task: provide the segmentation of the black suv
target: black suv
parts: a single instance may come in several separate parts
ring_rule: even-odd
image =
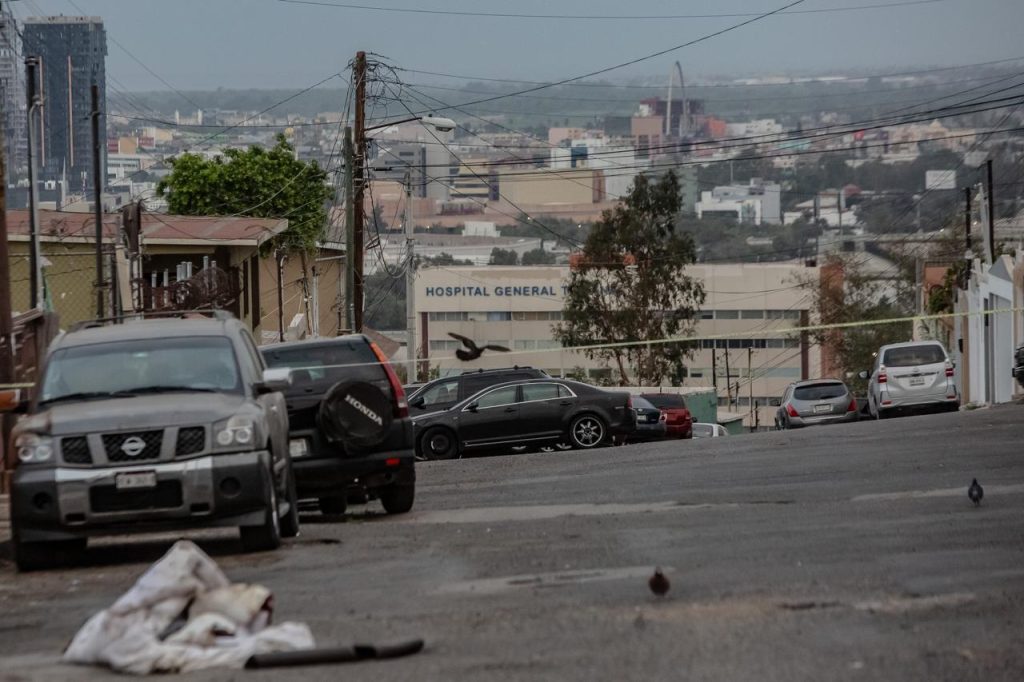
[[[1013,375],[1020,386],[1024,388],[1024,344],[1022,344],[1016,348],[1014,356],[1014,364]]]
[[[459,375],[437,379],[422,386],[408,397],[413,416],[417,418],[426,414],[444,410],[490,386],[515,381],[549,378],[546,372],[530,367],[514,367],[498,369],[466,371]]]
[[[349,498],[366,499],[379,498],[386,512],[393,514],[408,512],[414,504],[415,487],[413,427],[403,389],[396,374],[379,348],[364,335],[350,335],[263,346],[260,350],[270,368],[291,368],[292,384],[285,394],[290,426],[289,445],[300,499],[317,499],[322,513],[329,515],[343,514]]]

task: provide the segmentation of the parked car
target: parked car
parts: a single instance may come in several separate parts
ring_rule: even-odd
[[[868,390],[869,411],[872,417],[879,419],[903,412],[927,410],[956,411],[961,405],[954,378],[955,368],[942,344],[936,341],[925,341],[893,344],[882,346],[876,355],[874,366],[870,373],[866,371],[859,373],[861,378],[869,379]]]
[[[1024,344],[1021,344],[1016,348],[1014,356],[1014,364],[1013,375],[1020,386],[1024,389]]]
[[[642,396],[633,396],[631,401],[633,411],[635,415],[635,430],[630,434],[622,437],[625,442],[641,442],[661,440],[667,436],[667,415],[661,410]]]
[[[574,381],[547,378],[501,384],[479,391],[445,410],[414,417],[417,434],[417,450],[424,459],[448,459],[481,452],[506,451],[519,446],[538,446],[568,443],[579,449],[589,449],[608,443],[614,438],[630,435],[634,429],[634,417],[629,393],[609,391]]]
[[[681,438],[685,439],[693,437],[693,423],[691,414],[682,395],[667,393],[645,393],[642,397],[664,412],[666,416],[667,438]]]
[[[395,372],[377,346],[364,335],[350,335],[263,346],[260,350],[269,366],[291,368],[293,384],[285,393],[290,424],[290,450],[300,499],[317,498],[322,513],[332,515],[344,513],[349,499],[379,499],[386,512],[393,514],[408,512],[414,504],[415,486],[413,426],[409,416],[404,391]]]
[[[818,379],[791,383],[784,391],[774,421],[776,430],[798,428],[816,425],[856,421],[859,414],[859,408],[856,400],[842,381],[834,379]]]
[[[283,391],[290,383],[290,371],[266,369],[252,336],[241,322],[224,313],[213,319],[150,319],[117,324],[87,323],[55,338],[48,351],[33,401],[18,403],[16,411],[28,414],[13,428],[12,441],[19,461],[11,482],[11,530],[16,564],[22,570],[44,567],[58,557],[83,551],[90,536],[236,525],[245,550],[268,550],[278,547],[282,538],[298,534],[297,498],[287,439],[288,424]]]
[[[729,435],[727,430],[722,426],[718,424],[694,422],[692,428],[694,438],[724,437]]]
[[[466,371],[458,375],[436,379],[422,386],[415,392],[409,395],[409,403],[411,412],[414,417],[433,412],[445,410],[488,387],[507,382],[531,379],[548,378],[547,374],[541,370],[530,367],[513,367],[499,369]]]

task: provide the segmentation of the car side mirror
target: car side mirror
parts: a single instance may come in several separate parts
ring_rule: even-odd
[[[426,403],[424,397],[418,397],[409,403],[411,406],[419,409],[423,409]]]
[[[861,379],[865,380],[869,378],[869,372],[865,371],[860,371],[857,376]]]
[[[0,391],[0,413],[13,414],[26,414],[29,402],[20,389],[11,389],[9,390]]]
[[[270,368],[264,370],[262,380],[255,384],[256,392],[261,395],[275,392],[286,391],[292,384],[292,373],[290,368]]]
[[[477,402],[471,402],[465,409],[469,411],[475,413],[478,411],[478,407],[479,407]]]

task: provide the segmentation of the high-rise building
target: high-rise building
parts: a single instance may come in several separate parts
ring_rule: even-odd
[[[80,16],[27,17],[23,25],[23,52],[26,57],[40,57],[38,80],[43,102],[37,123],[38,163],[39,180],[54,180],[66,177],[71,191],[82,191],[92,187],[91,95],[90,88],[95,83],[99,90],[99,112],[106,112],[105,79],[106,34],[101,18]],[[100,115],[100,169],[106,166],[106,115]]]
[[[26,176],[27,154],[26,117],[26,102],[20,41],[14,16],[5,8],[0,10],[0,104],[3,114],[2,122],[6,157],[6,179],[9,184],[14,184],[20,179]]]

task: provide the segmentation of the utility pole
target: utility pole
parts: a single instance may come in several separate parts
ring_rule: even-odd
[[[752,432],[754,429],[754,415],[753,386],[752,363],[752,356],[753,348],[748,346],[748,376],[749,398],[750,420]]]
[[[717,353],[716,349],[712,346],[712,380],[716,395],[716,401],[717,399],[717,391],[718,387],[717,374]]]
[[[275,258],[277,265],[277,289],[278,309],[277,313],[279,329],[279,341],[284,343],[285,337],[284,327],[283,294],[284,262],[285,258],[285,253],[283,249],[279,248],[275,251]]]
[[[104,302],[103,289],[104,285],[103,266],[103,211],[102,200],[103,182],[101,166],[101,154],[99,96],[98,87],[94,82],[91,86],[91,119],[93,182],[94,188],[95,251],[96,305],[96,315],[98,319],[104,317]]]
[[[415,252],[412,186],[412,174],[410,169],[405,172],[405,230],[407,255],[406,278],[406,308],[407,358],[408,362],[407,381],[412,384],[418,380],[417,362],[418,359],[415,328]]]
[[[38,193],[36,149],[36,118],[42,102],[37,86],[37,71],[39,64],[39,57],[29,57],[25,59],[28,112],[28,163],[29,185],[30,249],[30,306],[34,308],[42,308],[44,295],[43,288],[42,261],[38,207]]]
[[[355,162],[351,127],[346,125],[344,135],[345,182],[346,236],[344,297],[344,329],[350,333],[354,330],[354,265],[355,261],[354,246],[354,227],[355,223],[353,170]],[[339,313],[339,335],[342,328],[342,313]]]
[[[732,388],[729,355],[730,355],[728,349],[726,349],[725,357],[726,373],[726,380],[728,404],[731,409],[732,403]]]
[[[965,201],[964,228],[965,226],[965,252],[969,252],[972,247],[971,239],[972,217],[972,192],[970,186],[964,187]]]
[[[363,329],[363,318],[364,280],[363,276],[364,256],[364,229],[365,219],[364,212],[365,170],[367,151],[365,128],[366,72],[366,52],[358,51],[353,66],[353,80],[355,84],[354,161],[352,180],[354,187],[352,198],[353,206],[353,221],[352,225],[353,241],[353,331],[360,334]]]
[[[0,145],[0,385],[14,384],[14,352],[10,273],[10,261],[6,215],[6,187],[4,145]],[[7,448],[10,442],[9,435],[14,423],[14,415],[0,415],[0,447],[5,461],[0,461],[0,471],[6,469],[8,461],[13,465],[14,458]],[[0,478],[0,490],[6,490],[6,481]]]
[[[990,263],[994,263],[995,244],[994,235],[995,216],[994,209],[993,165],[992,158],[986,161],[987,184],[987,189],[986,193],[988,217],[989,245],[989,259]]]

